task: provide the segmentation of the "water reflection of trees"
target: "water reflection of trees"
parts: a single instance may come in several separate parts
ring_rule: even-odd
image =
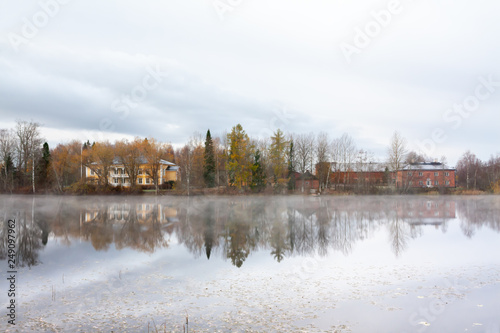
[[[457,200],[457,213],[459,216],[461,223],[460,225],[463,232],[467,237],[471,237],[479,230],[485,227],[500,232],[500,201],[498,196],[480,196],[476,197],[470,197],[465,200]]]
[[[207,254],[218,248],[224,257],[230,259],[235,266],[240,267],[251,252],[260,249],[268,249],[272,257],[279,262],[285,258],[297,255],[326,254],[330,251],[338,251],[346,255],[351,253],[355,244],[372,236],[383,227],[387,228],[390,247],[395,255],[399,255],[407,249],[410,240],[422,236],[424,226],[432,226],[446,232],[449,221],[455,218],[455,200],[444,199],[380,197],[364,198],[335,197],[325,198],[295,197],[275,198],[268,201],[256,198],[205,201],[198,199],[193,201],[190,206],[190,211],[184,210],[179,225],[179,239],[193,253],[200,256],[204,245]]]
[[[253,251],[265,250],[278,262],[297,255],[327,254],[334,251],[349,255],[357,243],[370,238],[382,228],[386,229],[390,246],[395,255],[399,255],[407,249],[411,240],[422,235],[424,227],[434,227],[446,232],[449,223],[458,215],[463,233],[469,237],[473,236],[478,229],[485,227],[500,232],[500,200],[496,197],[482,197],[465,199],[402,197],[371,197],[363,198],[341,197],[239,197],[206,199],[202,198],[174,198],[127,200],[87,198],[83,199],[58,197],[50,198],[23,198],[4,200],[0,203],[0,259],[6,259],[7,249],[7,220],[15,217],[17,228],[18,266],[31,266],[39,263],[39,251],[49,242],[56,239],[60,243],[68,245],[78,239],[88,240],[97,251],[107,251],[112,245],[117,249],[129,248],[144,252],[152,252],[160,248],[168,247],[168,240],[172,234],[197,257],[211,258],[215,255],[228,259],[234,266],[241,267]]]
[[[16,219],[16,259],[17,267],[38,265],[39,261],[39,252],[52,239],[69,246],[74,240],[81,239],[89,241],[97,251],[106,250],[114,243],[116,249],[129,248],[145,252],[152,252],[159,248],[169,246],[165,235],[172,233],[172,222],[176,220],[176,213],[172,215],[172,209],[169,205],[149,203],[147,208],[143,205],[129,205],[107,200],[95,200],[95,198],[80,200],[69,198],[39,198],[19,197],[2,201],[0,205],[0,259],[6,259],[8,246],[8,219]]]

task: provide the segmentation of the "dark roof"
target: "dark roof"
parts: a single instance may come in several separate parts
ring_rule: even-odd
[[[307,171],[304,173],[294,172],[295,179],[298,180],[315,180],[318,178],[312,174],[308,171]]]

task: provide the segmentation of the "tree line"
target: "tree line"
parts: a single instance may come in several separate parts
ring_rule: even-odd
[[[80,189],[88,186],[85,176],[85,167],[90,168],[97,177],[97,186],[104,189],[115,188],[109,184],[108,176],[116,161],[122,164],[134,189],[140,169],[152,179],[152,186],[157,192],[161,186],[159,180],[160,160],[166,160],[180,166],[175,187],[188,193],[194,189],[228,187],[240,191],[279,193],[296,190],[303,192],[304,182],[299,183],[301,188],[296,188],[296,179],[303,179],[309,174],[314,174],[318,181],[320,190],[334,188],[339,190],[352,189],[353,184],[349,178],[352,172],[367,173],[380,170],[382,164],[386,174],[385,185],[391,185],[392,178],[389,174],[411,163],[427,161],[432,159],[410,150],[406,140],[398,131],[392,135],[385,160],[377,160],[373,153],[357,146],[353,138],[347,132],[333,139],[325,132],[314,133],[286,134],[278,128],[269,138],[251,138],[239,123],[229,131],[213,137],[209,129],[205,135],[195,132],[183,146],[175,148],[169,143],[164,143],[152,138],[135,138],[131,140],[81,142],[76,140],[66,143],[60,143],[52,150],[40,135],[40,124],[32,121],[17,121],[15,127],[10,129],[0,129],[0,185],[3,192],[12,193],[63,192],[72,188]],[[493,156],[486,162],[481,161],[468,150],[457,163],[457,184],[465,189],[500,192],[500,155]],[[355,186],[366,193],[375,183],[365,181],[366,177],[359,177]],[[446,158],[442,157],[441,162],[446,163]]]

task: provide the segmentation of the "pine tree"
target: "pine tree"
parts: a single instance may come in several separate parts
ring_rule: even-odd
[[[215,187],[215,179],[216,169],[215,156],[213,142],[211,135],[210,130],[208,130],[206,135],[205,148],[204,156],[203,173],[203,177],[205,182],[205,186],[209,188]]]
[[[38,161],[37,164],[37,181],[41,186],[45,187],[48,185],[49,181],[49,168],[51,157],[49,146],[47,142],[46,141],[43,145],[42,151],[42,155]]]
[[[251,188],[256,191],[259,192],[263,190],[265,188],[266,184],[264,168],[262,166],[260,162],[260,152],[261,151],[257,150],[254,157],[254,163],[252,166],[252,179]]]
[[[288,175],[287,173],[288,181],[288,189],[290,190],[294,190],[295,188],[295,178],[294,174],[295,170],[294,159],[295,161],[295,156],[293,140],[292,139],[289,146],[288,159]]]
[[[8,153],[3,162],[4,162],[0,171],[1,171],[2,176],[3,180],[3,184],[4,190],[8,192],[12,192],[14,185],[14,175],[15,169],[14,165],[13,160],[10,153]]]

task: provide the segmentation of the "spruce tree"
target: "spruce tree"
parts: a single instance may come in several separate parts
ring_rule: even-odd
[[[215,187],[216,183],[215,181],[216,169],[215,156],[213,142],[211,135],[210,130],[208,130],[206,135],[205,148],[204,156],[203,175],[206,187],[211,188]]]
[[[294,190],[295,188],[295,175],[294,177],[295,168],[294,164],[295,156],[293,140],[290,141],[288,156],[288,175],[287,173],[288,181],[288,189],[290,190]]]
[[[251,188],[256,191],[260,192],[261,191],[265,188],[266,184],[264,169],[261,164],[260,161],[260,152],[258,149],[255,154],[254,160],[254,164],[252,166],[252,179]]]
[[[43,145],[42,151],[42,155],[38,161],[37,164],[37,181],[41,186],[45,187],[48,185],[49,181],[49,168],[51,157],[49,146],[47,142],[46,141]]]

